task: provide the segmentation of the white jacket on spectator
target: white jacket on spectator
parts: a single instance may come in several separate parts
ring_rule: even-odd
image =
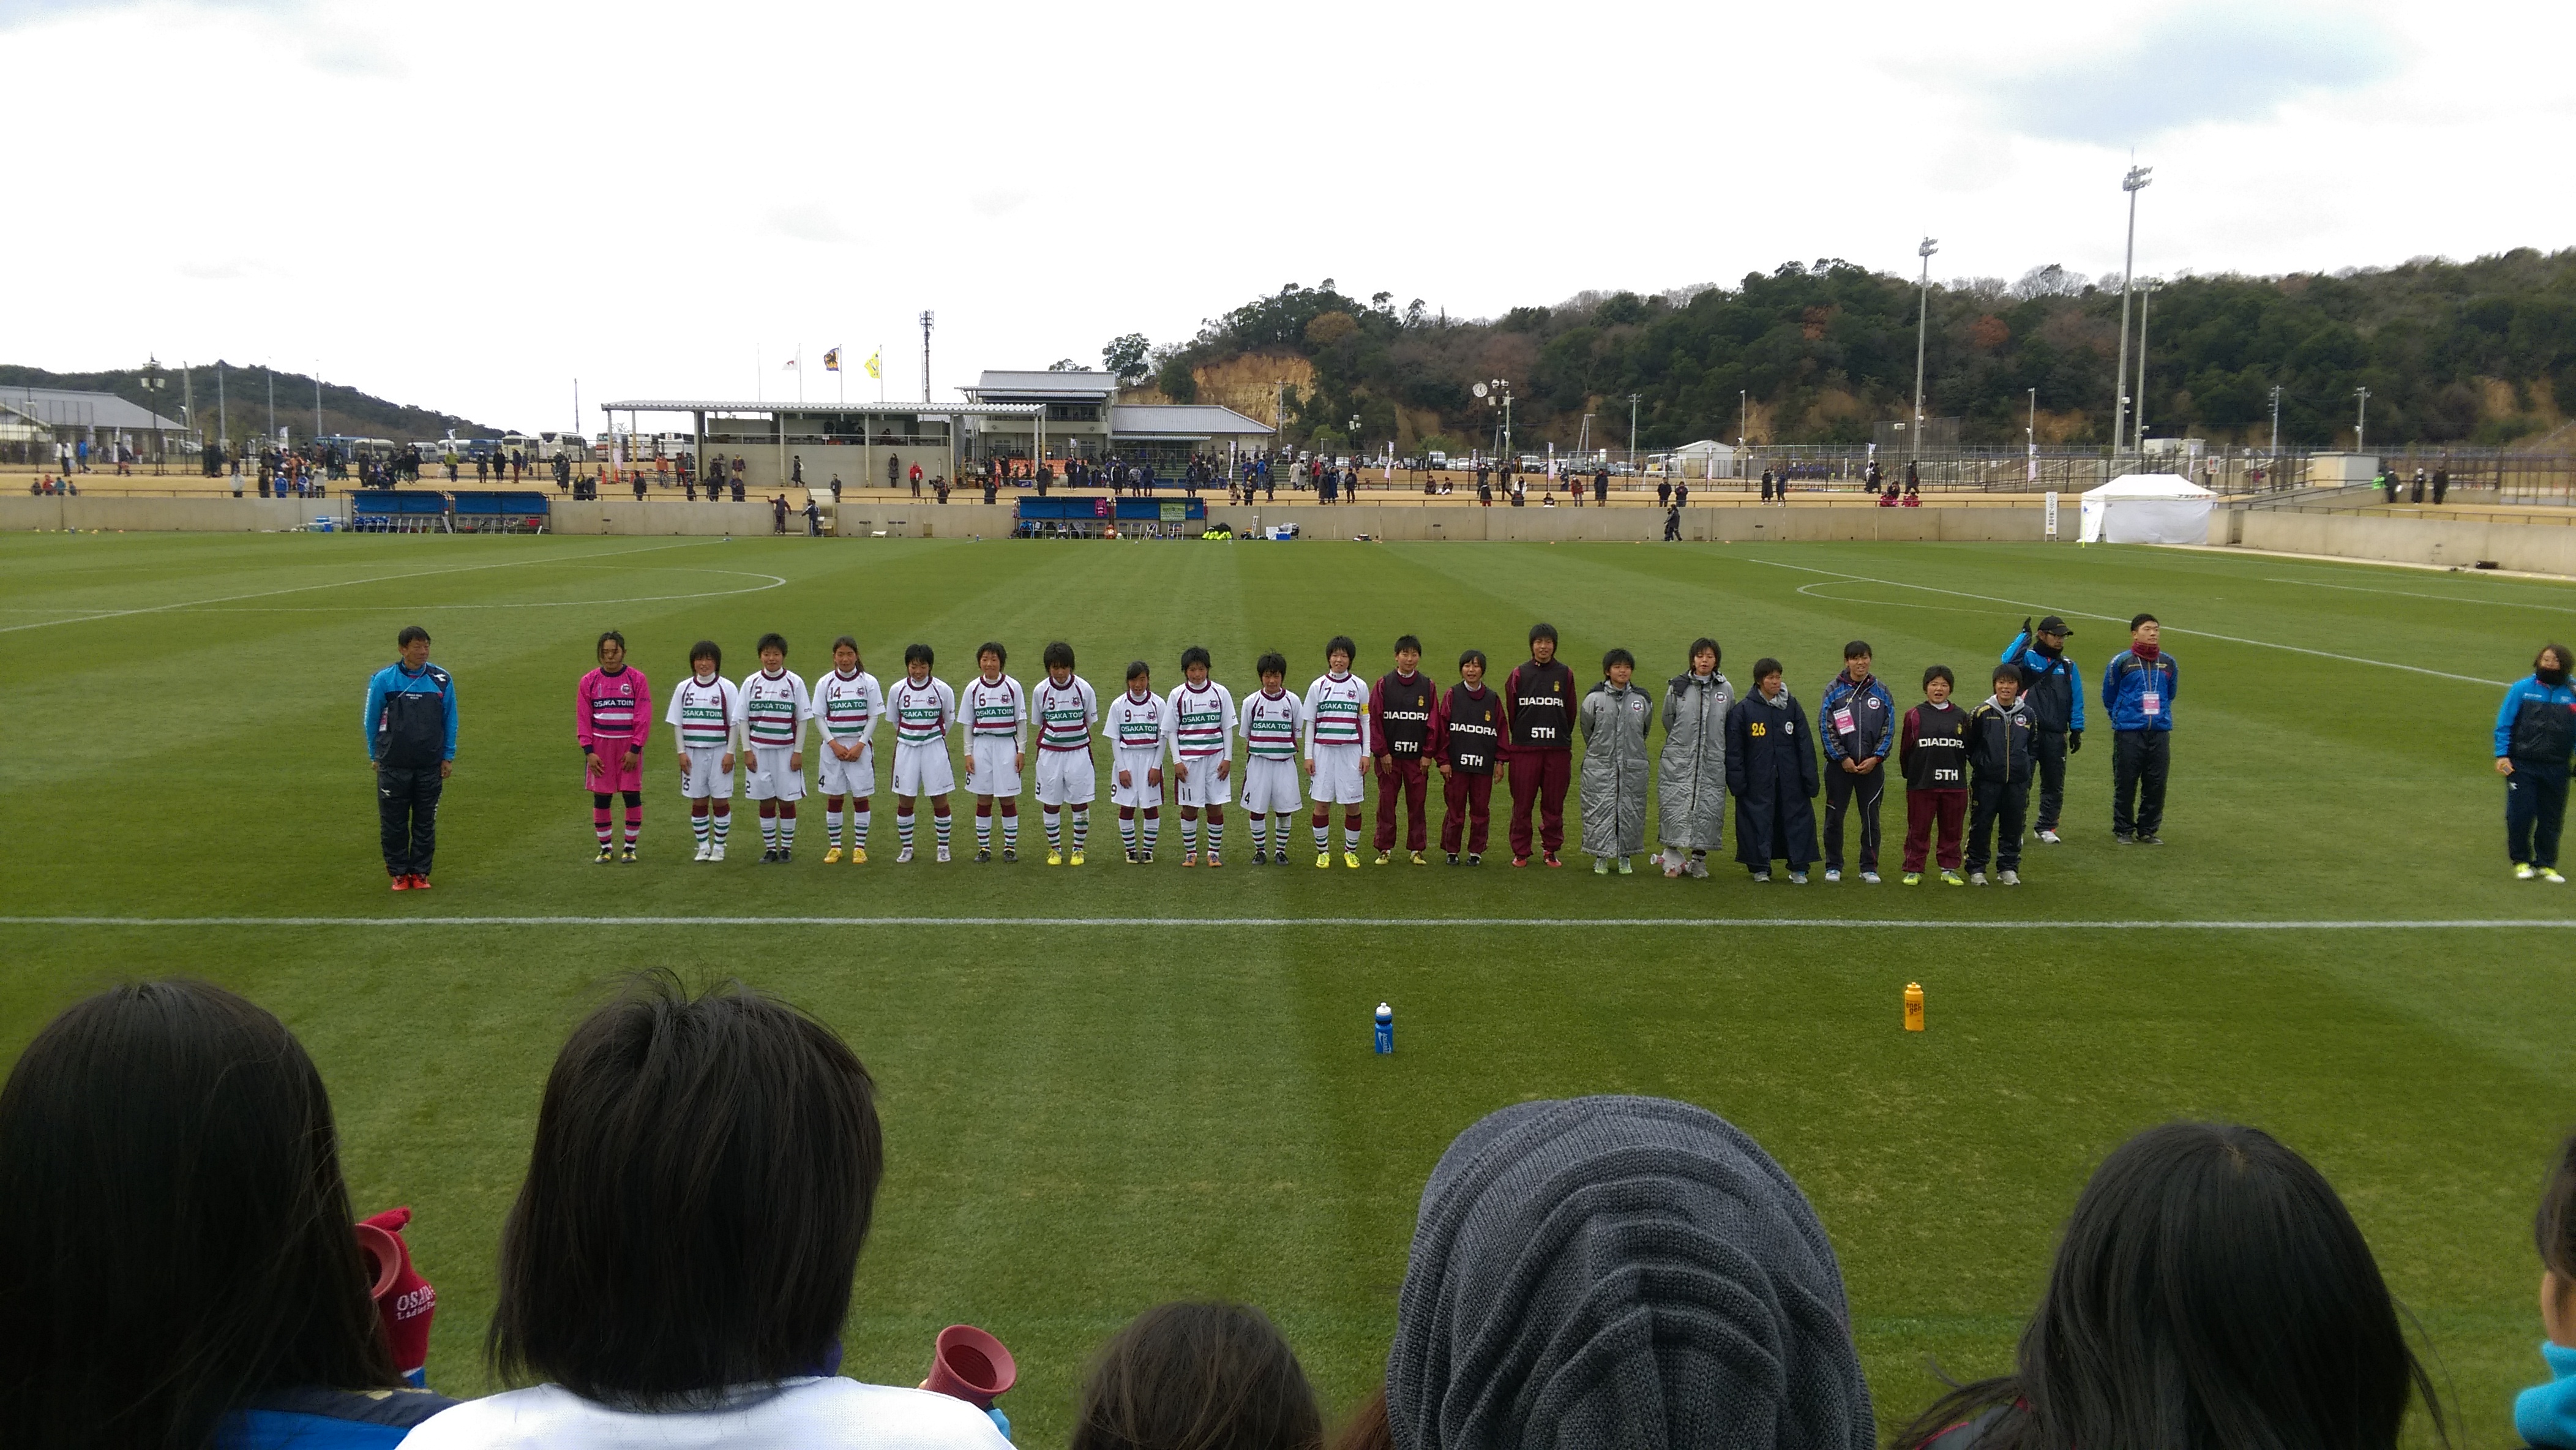
[[[1008,1450],[1009,1443],[986,1414],[964,1401],[920,1390],[867,1384],[840,1377],[789,1379],[774,1390],[751,1391],[732,1407],[698,1412],[646,1413],[627,1411],[585,1400],[553,1384],[511,1391],[457,1405],[418,1425],[404,1441],[405,1450],[717,1450]]]

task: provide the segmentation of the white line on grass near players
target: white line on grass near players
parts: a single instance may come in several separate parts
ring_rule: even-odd
[[[1742,927],[1857,929],[1981,928],[2002,924],[2017,930],[2127,931],[2132,930],[2281,931],[2576,929],[2576,919],[2322,920],[1988,920],[1719,917],[1531,918],[1509,917],[1205,917],[908,916],[426,916],[242,917],[0,916],[0,925],[119,928],[490,926],[495,927],[975,926],[980,927],[1165,927],[1270,928],[1300,926],[1367,928],[1467,926],[1486,927],[1533,926],[1573,928]]]
[[[595,600],[543,601],[473,604],[445,604],[410,606],[376,605],[307,607],[297,606],[265,606],[237,609],[222,608],[211,605],[189,606],[168,611],[199,613],[272,613],[295,612],[332,613],[375,613],[397,608],[435,609],[440,611],[517,609],[555,607],[608,607],[645,603],[729,597],[783,587],[789,582],[784,577],[753,571],[670,568],[665,572],[700,572],[746,577],[769,582],[741,588],[664,596],[642,596]]]
[[[2416,673],[2433,677],[2502,688],[2511,682],[2490,680],[2416,666],[2166,625],[2164,632],[2302,654],[2308,656]],[[1830,577],[2033,609],[2055,609],[2051,605],[1839,572],[1755,558],[1749,562]],[[2056,609],[2058,613],[2108,622],[2126,623],[2121,617],[2074,610]]]
[[[2509,607],[2565,613],[2569,611],[2571,601],[2564,598],[2559,602],[2547,603],[2501,599],[2472,598],[2460,595],[2443,596],[2413,591],[2391,590],[2287,578],[2268,578],[2264,582],[2278,584],[2421,599],[2430,601],[2484,607]]]
[[[71,619],[40,621],[0,627],[2,633],[73,623],[195,609],[208,605],[406,579],[566,561],[559,558],[538,558],[403,573],[220,597],[213,599],[86,614]],[[703,539],[684,544],[659,545],[577,556],[577,561],[678,548],[703,546]]]

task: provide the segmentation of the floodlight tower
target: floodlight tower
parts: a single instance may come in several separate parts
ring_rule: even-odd
[[[1926,337],[1928,332],[1928,259],[1937,252],[1937,239],[1924,237],[1918,247],[1918,255],[1922,260],[1921,280],[1918,287],[1918,352],[1910,456],[1919,458],[1924,415],[1923,406]]]
[[[934,311],[925,310],[920,313],[919,319],[923,334],[923,367],[922,376],[923,402],[932,402],[931,359],[931,339],[935,318]]]
[[[2128,418],[2127,357],[2129,334],[2129,307],[2134,261],[2134,246],[2137,193],[2150,184],[2151,168],[2132,166],[2124,177],[2123,188],[2129,195],[2129,210],[2127,252],[2124,263],[2119,360],[2115,373],[2115,410],[2113,436],[2113,451],[2115,456],[2120,452]]]

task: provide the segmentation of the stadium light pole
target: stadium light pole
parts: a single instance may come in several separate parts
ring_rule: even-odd
[[[2270,451],[2276,467],[2279,448],[2279,426],[2282,389],[2277,383],[2271,389],[2272,414],[2271,425],[2271,446]]]
[[[1928,333],[1928,259],[1937,252],[1937,240],[1925,236],[1919,244],[1918,254],[1922,261],[1921,279],[1918,286],[1918,351],[1910,455],[1919,459],[1921,434],[1923,425],[1923,400],[1926,340]]]
[[[920,313],[919,319],[923,334],[923,371],[922,375],[923,401],[927,403],[932,401],[931,362],[931,336],[935,320],[934,311],[925,310]]]
[[[2116,457],[2121,449],[2128,414],[2127,363],[2129,307],[2134,261],[2134,246],[2137,193],[2150,184],[2151,168],[2132,166],[2121,184],[2129,197],[2129,210],[2126,257],[2124,261],[2119,361],[2115,376],[2115,410],[2113,436],[2113,453]]]
[[[2036,409],[2036,387],[2027,390],[2029,395],[2029,420],[2026,430],[2026,449],[2029,462],[2028,481],[2037,482],[2036,442],[2035,437]]]
[[[2135,451],[2143,457],[2145,391],[2147,364],[2148,317],[2153,293],[2161,289],[2161,281],[2151,279],[2138,283],[2139,301],[2138,352],[2137,382],[2133,398],[2132,414]]]
[[[1631,404],[1631,421],[1630,440],[1628,450],[1628,464],[1631,477],[1635,476],[1635,459],[1637,430],[1637,412],[1641,395],[1633,392],[1627,397]]]
[[[2364,386],[2354,389],[2358,400],[2358,409],[2356,427],[2356,443],[2355,452],[2359,453],[2365,450],[2366,417],[2367,401],[2371,390]]]

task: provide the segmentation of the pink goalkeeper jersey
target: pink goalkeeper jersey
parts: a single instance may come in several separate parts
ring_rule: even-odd
[[[614,675],[594,667],[578,683],[576,701],[576,743],[591,748],[611,745],[642,751],[648,734],[652,699],[648,681],[641,670],[631,665]]]

